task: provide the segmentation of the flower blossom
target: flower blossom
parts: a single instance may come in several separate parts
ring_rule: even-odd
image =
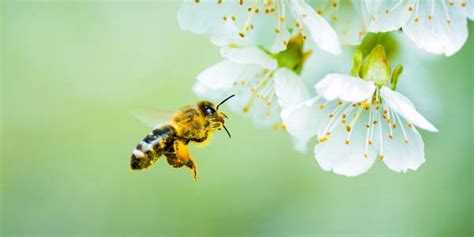
[[[301,34],[305,40],[308,38],[320,48],[328,52],[335,54],[339,54],[341,50],[339,41],[336,33],[323,17],[317,14],[311,6],[303,0],[277,0],[255,1],[226,1],[222,0],[216,1],[203,1],[196,0],[192,1],[185,1],[181,6],[178,12],[178,21],[181,28],[195,33],[209,35],[213,43],[219,46],[229,45],[252,46],[262,47],[272,53],[276,53],[280,51],[285,50],[291,37]]]
[[[221,54],[225,59],[204,70],[197,77],[197,82],[192,89],[198,96],[215,100],[232,94],[236,94],[235,98],[227,103],[233,111],[245,114],[253,120],[257,126],[281,128],[280,109],[288,105],[296,103],[309,97],[309,93],[299,75],[305,60],[309,56],[311,52],[303,52],[303,40],[300,35],[291,39],[286,50],[282,51],[277,54],[272,54],[257,47],[247,47],[229,46],[221,48]],[[277,95],[275,91],[277,89],[281,92]]]
[[[325,170],[348,176],[360,175],[368,170],[378,157],[392,170],[405,173],[408,169],[415,170],[425,161],[423,140],[416,127],[433,132],[437,132],[436,128],[418,112],[412,102],[396,90],[398,78],[402,71],[402,67],[398,66],[391,72],[383,46],[379,45],[375,47],[363,61],[361,52],[356,53],[354,59],[354,66],[350,75],[338,74],[327,74],[315,87],[317,96],[292,106],[285,107],[280,114],[289,134],[303,139],[317,136],[319,143],[315,146],[314,153],[319,165]]]
[[[420,48],[432,54],[443,54],[449,57],[460,50],[466,41],[468,36],[467,19],[473,19],[474,11],[474,1],[458,0],[376,0],[365,0],[365,8],[369,32],[384,32],[397,30],[401,28],[406,35]]]

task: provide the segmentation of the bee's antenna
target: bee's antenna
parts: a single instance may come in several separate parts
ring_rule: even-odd
[[[227,128],[223,125],[223,127],[227,133],[229,137],[230,139],[231,137],[231,135]]]
[[[232,94],[232,95],[228,97],[221,102],[216,106],[216,110],[218,110],[220,105],[221,105],[231,98],[235,96],[235,94]]]

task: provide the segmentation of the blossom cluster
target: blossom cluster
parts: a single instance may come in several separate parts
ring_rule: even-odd
[[[451,56],[461,49],[468,37],[467,21],[474,18],[474,0],[326,0],[316,1],[294,0],[207,0],[185,0],[176,14],[181,29],[210,37],[211,42],[220,48],[222,60],[199,73],[193,89],[196,94],[207,99],[217,100],[231,94],[238,95],[229,104],[231,109],[248,117],[258,126],[285,130],[294,138],[295,148],[303,151],[308,142],[316,140],[314,155],[321,168],[341,175],[352,176],[359,175],[368,170],[377,158],[383,161],[389,169],[399,172],[418,169],[425,160],[423,141],[418,129],[437,133],[437,128],[419,113],[412,102],[397,90],[398,80],[409,75],[402,75],[404,65],[392,66],[396,52],[405,46],[393,35],[402,33],[409,43],[429,54]],[[310,82],[303,72],[314,67],[324,67],[327,60],[326,56],[338,59],[339,65],[345,65],[347,73],[331,72],[319,78],[311,90]],[[346,51],[352,54],[352,59],[343,56]]]

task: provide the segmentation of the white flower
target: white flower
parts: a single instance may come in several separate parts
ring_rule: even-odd
[[[258,46],[275,53],[285,49],[292,35],[302,34],[305,39],[309,37],[317,46],[324,50],[335,54],[339,54],[341,49],[337,35],[330,25],[320,16],[303,0],[298,0],[234,1],[202,1],[197,0],[193,1],[185,1],[180,8],[178,12],[178,21],[181,28],[199,34],[205,34],[211,36],[212,41],[219,46],[236,44],[242,46]]]
[[[313,136],[317,135],[319,142],[315,147],[315,156],[320,166],[325,170],[348,176],[360,175],[369,169],[377,157],[382,160],[392,170],[405,173],[408,169],[415,170],[425,161],[423,140],[415,127],[434,132],[438,132],[436,128],[420,114],[416,111],[415,107],[410,100],[395,90],[398,78],[401,72],[401,67],[397,67],[390,79],[390,70],[384,62],[385,58],[383,47],[377,46],[372,51],[363,64],[357,67],[356,75],[360,75],[363,77],[340,74],[328,74],[314,87],[318,96],[295,105],[284,108],[280,115],[289,133],[294,136],[307,139]]]
[[[247,115],[254,121],[257,126],[272,126],[275,128],[283,128],[279,116],[281,108],[303,101],[309,98],[309,94],[301,78],[293,71],[284,66],[283,63],[278,61],[279,55],[289,51],[284,51],[277,55],[272,55],[267,53],[261,49],[256,47],[222,47],[221,54],[225,59],[206,69],[197,76],[197,82],[194,86],[193,90],[198,96],[214,100],[217,100],[231,94],[236,94],[236,97],[227,103],[233,110]],[[298,71],[307,54],[302,54],[295,64],[296,71]],[[294,49],[292,41],[290,41],[289,48]],[[302,49],[302,45],[299,45],[300,49]]]
[[[383,32],[397,30],[402,28],[404,33],[420,48],[430,53],[437,54],[443,54],[447,56],[451,56],[462,48],[467,39],[468,34],[467,25],[467,18],[472,18],[474,14],[474,2],[463,0],[392,0],[365,0],[365,9],[368,18],[368,28],[370,32]]]
[[[308,1],[308,3],[315,9],[316,13],[324,17],[329,24],[333,27],[337,34],[342,45],[358,45],[367,33],[367,25],[361,11],[362,11],[362,5],[360,1],[346,0],[319,0],[315,1]]]

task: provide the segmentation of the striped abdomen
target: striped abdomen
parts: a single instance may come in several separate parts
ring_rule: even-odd
[[[165,151],[169,149],[172,150],[174,142],[176,138],[176,131],[172,125],[166,125],[155,129],[146,136],[136,147],[132,154],[131,159],[130,166],[132,170],[141,169],[145,169],[152,165]]]

